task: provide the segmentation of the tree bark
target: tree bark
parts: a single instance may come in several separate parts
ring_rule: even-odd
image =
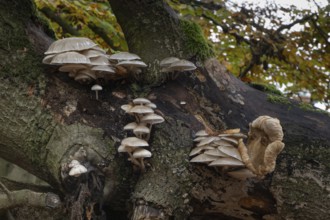
[[[143,219],[147,216],[151,219],[220,219],[237,219],[286,218],[323,219],[330,214],[329,189],[327,185],[330,181],[329,176],[329,116],[312,111],[305,111],[296,103],[276,97],[283,103],[273,103],[274,97],[248,87],[229,73],[213,58],[198,63],[198,70],[180,75],[177,80],[164,82],[161,86],[137,90],[131,89],[128,83],[112,83],[104,88],[99,100],[95,99],[89,88],[74,82],[64,74],[53,69],[41,67],[42,53],[50,43],[49,38],[44,34],[35,17],[31,1],[24,0],[16,1],[0,0],[0,87],[1,91],[0,110],[0,149],[1,157],[20,166],[49,183],[57,194],[79,206],[78,201],[72,201],[72,190],[78,186],[86,186],[84,180],[77,178],[66,182],[61,176],[61,169],[82,146],[87,152],[87,159],[104,181],[103,195],[97,194],[97,203],[106,203],[109,210],[108,217],[113,218],[115,211],[130,211],[133,219]],[[190,164],[188,154],[193,147],[193,134],[204,127],[195,117],[202,118],[208,126],[215,130],[230,128],[240,128],[246,133],[250,121],[263,114],[279,118],[284,129],[286,146],[279,158],[277,167],[274,173],[261,180],[238,181],[205,166]],[[184,44],[188,33],[183,31],[178,16],[162,1],[114,1],[110,3],[124,31],[130,50],[137,53],[149,64],[156,67],[160,59],[169,56],[177,56],[194,60],[196,55],[193,51],[186,50]],[[165,117],[166,121],[154,128],[149,142],[153,156],[148,162],[146,173],[135,173],[126,156],[117,154],[118,143],[127,135],[122,128],[132,119],[121,111],[120,106],[139,96],[147,97],[157,104],[158,109]],[[145,84],[155,79],[158,85],[165,80],[160,73],[148,68]],[[87,175],[88,180],[96,175]],[[185,101],[186,105],[181,105],[180,101]],[[118,92],[125,96],[117,96]]]

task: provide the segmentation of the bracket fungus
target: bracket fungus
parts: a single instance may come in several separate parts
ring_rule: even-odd
[[[214,134],[210,135],[207,131],[203,130],[197,132],[194,141],[197,145],[190,152],[189,156],[193,157],[189,162],[207,164],[208,166],[219,167],[223,170],[226,170],[228,175],[238,179],[243,180],[252,177],[262,177],[274,170],[277,156],[284,148],[282,128],[278,119],[267,116],[260,116],[250,124],[250,129],[248,134],[247,147],[243,142],[243,138],[246,138],[247,136],[241,133],[239,129],[235,129],[227,130],[219,134]]]
[[[71,37],[58,40],[52,43],[45,53],[46,57],[42,60],[43,64],[60,66],[58,71],[64,72],[68,72],[69,77],[73,78],[80,83],[84,84],[88,84],[99,79],[105,80],[105,81],[118,79],[127,77],[130,72],[134,74],[140,72],[140,69],[147,66],[138,55],[125,52],[121,52],[110,56],[106,54],[106,52],[90,39],[83,37]]]
[[[145,98],[136,98],[131,103],[120,106],[122,107],[120,108],[130,115],[133,115],[135,119],[135,122],[131,122],[124,126],[124,130],[132,130],[132,131],[136,137],[129,137],[122,140],[121,144],[118,149],[119,153],[125,152],[129,154],[129,159],[134,165],[138,166],[143,173],[145,170],[144,158],[148,158],[152,156],[151,152],[142,147],[149,147],[148,141],[150,137],[150,133],[153,125],[164,121],[163,117],[154,113],[154,110],[157,106],[149,100]]]

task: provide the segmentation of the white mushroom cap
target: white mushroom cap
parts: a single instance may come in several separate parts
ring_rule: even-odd
[[[130,123],[126,125],[125,125],[123,129],[126,130],[132,130],[136,128],[137,127],[137,123],[136,122],[132,122]]]
[[[143,123],[139,124],[133,129],[133,133],[136,135],[143,134],[148,134],[150,133],[150,129],[144,124]]]
[[[61,53],[69,51],[79,51],[89,49],[96,46],[96,43],[89,39],[84,37],[72,37],[70,38],[66,38],[58,40],[54,42],[50,45],[48,49],[45,53],[46,55],[51,54]]]
[[[82,54],[89,58],[101,56],[103,56],[107,57],[107,54],[106,56],[105,52],[98,50],[93,49],[95,48],[90,48],[92,49],[85,50],[80,53]]]
[[[146,106],[141,105],[137,105],[135,106],[129,110],[130,113],[145,114],[149,113],[153,113],[155,111],[151,108]]]
[[[86,69],[87,67],[86,65],[80,64],[64,64],[66,65],[62,65],[59,69],[59,71],[64,72],[75,72],[79,70]]]
[[[77,177],[81,175],[82,174],[87,172],[87,168],[80,164],[73,166],[69,172],[69,175],[72,176]]]
[[[123,145],[131,147],[144,147],[149,146],[148,142],[144,140],[140,139],[136,137],[130,137],[123,139],[121,143],[121,145]]]
[[[225,157],[229,157],[227,156],[229,155],[225,154],[218,149],[216,148],[217,149],[213,149],[205,151],[204,154],[212,156]]]
[[[114,61],[123,60],[140,60],[141,58],[137,55],[132,53],[126,52],[118,52],[120,53],[113,54],[109,56],[109,60],[116,60]]]
[[[121,61],[116,64],[116,66],[122,66],[129,69],[140,68],[142,68],[147,67],[147,63],[146,65],[143,61],[137,60],[123,60],[125,61]]]
[[[208,136],[209,134],[205,131],[207,130],[201,130],[195,133],[197,134],[194,134],[198,137],[203,136]]]
[[[230,146],[220,146],[219,145],[218,150],[227,155],[234,158],[239,160],[242,161],[241,155],[240,154],[238,150],[237,149],[237,148]]]
[[[195,70],[196,68],[196,67],[192,62],[185,60],[178,60],[180,61],[173,62],[167,69],[170,71],[180,71],[180,72],[184,71],[188,71]]]
[[[92,65],[91,70],[95,71],[106,72],[112,73],[116,73],[116,72],[114,68],[108,65],[96,65],[94,66],[93,67]]]
[[[193,156],[200,153],[201,151],[206,150],[212,150],[215,148],[209,145],[204,145],[202,146],[193,148],[190,153],[189,156]]]
[[[208,165],[211,166],[234,166],[232,167],[241,166],[245,166],[244,163],[236,159],[232,158],[221,158],[216,160],[215,160]]]
[[[99,91],[103,89],[102,86],[101,86],[97,84],[96,84],[92,86],[91,89],[93,91]]]
[[[179,58],[175,57],[167,57],[160,61],[160,66],[163,68],[169,67],[173,62],[176,62],[180,60]]]
[[[197,146],[201,146],[209,144],[213,142],[218,139],[219,139],[219,138],[212,136],[211,137],[207,137],[201,140],[197,145]]]
[[[126,105],[122,105],[121,107],[122,111],[123,109],[127,114],[132,107],[133,109],[133,105],[131,104],[124,104]]]
[[[148,103],[150,104],[145,104],[145,106],[149,107],[154,109],[157,108],[156,104],[152,103]]]
[[[151,152],[145,149],[141,148],[138,149],[133,152],[133,157],[136,158],[148,158],[152,156]]]
[[[110,65],[108,58],[103,56],[99,56],[97,57],[93,57],[89,58],[90,60],[91,65]]]
[[[212,156],[204,154],[201,154],[191,159],[190,162],[201,163],[208,163],[216,160],[219,158],[216,156]]]
[[[120,145],[117,150],[118,150],[119,153],[130,152],[131,152],[135,149],[133,148],[128,146],[122,145]]]
[[[82,64],[91,64],[91,61],[85,56],[77,52],[66,52],[62,53],[55,55],[50,63],[51,64],[71,64],[75,63]]]
[[[53,58],[56,54],[50,54],[52,55],[48,55],[43,58],[42,63],[46,64],[50,64]]]
[[[156,124],[161,123],[165,121],[163,117],[157,114],[151,113],[152,114],[148,114],[144,116],[141,118],[141,122],[143,122],[149,124]]]
[[[151,102],[151,101],[145,98],[137,98],[133,100],[133,103],[136,104],[150,104]]]
[[[71,168],[75,166],[80,164],[81,163],[77,160],[73,160],[69,163],[68,167]]]

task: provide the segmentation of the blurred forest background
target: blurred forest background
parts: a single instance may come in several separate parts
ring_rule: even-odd
[[[243,81],[259,89],[272,92],[302,101],[303,107],[312,109],[312,106],[321,106],[326,110],[330,110],[330,1],[321,3],[316,0],[307,0],[312,7],[304,9],[294,6],[283,6],[270,1],[263,6],[250,3],[236,3],[241,1],[219,0],[165,0],[180,16],[199,24],[213,49],[215,55],[221,63],[225,65],[228,70]],[[107,0],[90,1],[86,0],[35,0],[40,16],[51,26],[56,38],[75,36],[87,36],[99,44],[111,54],[117,51],[127,51],[128,49],[124,36]]]

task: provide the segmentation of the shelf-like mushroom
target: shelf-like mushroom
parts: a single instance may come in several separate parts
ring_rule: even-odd
[[[69,51],[80,51],[92,48],[96,46],[97,46],[93,41],[87,38],[83,37],[69,37],[71,38],[66,38],[58,40],[54,42],[50,45],[48,49],[45,53],[46,55],[53,54],[61,53]]]

